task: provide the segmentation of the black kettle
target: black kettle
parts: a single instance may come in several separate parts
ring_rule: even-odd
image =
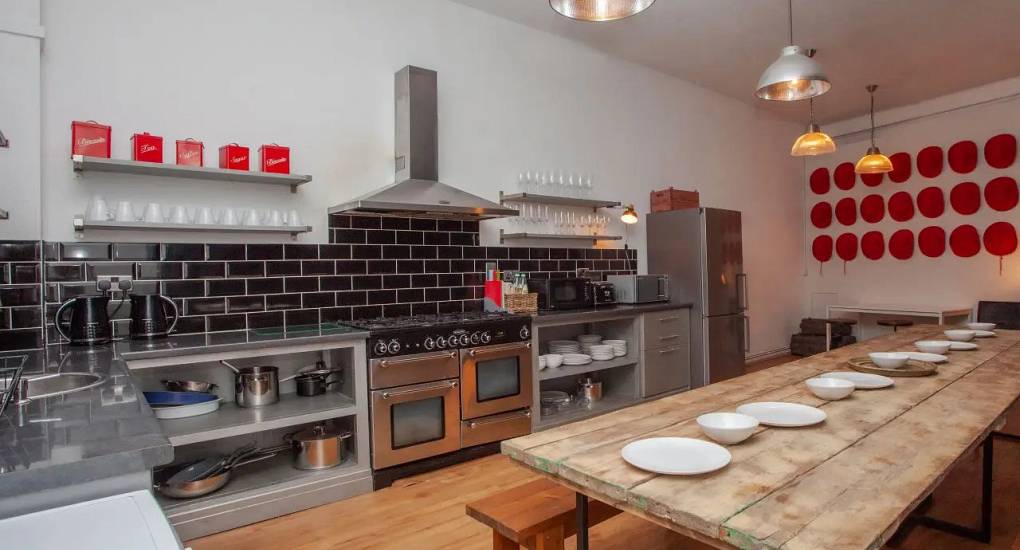
[[[179,315],[177,306],[172,300],[164,296],[156,294],[133,294],[130,296],[131,307],[130,335],[132,339],[150,339],[167,337],[173,330],[178,320]],[[172,315],[172,320],[168,319],[167,305]]]
[[[69,299],[60,306],[54,316],[54,323],[57,331],[73,345],[91,345],[108,343],[112,338],[112,328],[108,312],[109,296],[101,295],[85,295]],[[70,310],[70,319],[66,321],[64,313]]]

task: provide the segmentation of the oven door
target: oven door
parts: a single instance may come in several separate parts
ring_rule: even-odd
[[[531,347],[530,341],[516,343],[478,347],[461,351],[461,396],[462,418],[467,420],[514,410],[530,407],[533,399],[532,390],[533,377]]]
[[[457,380],[443,380],[441,381],[372,391],[372,462],[375,470],[455,451],[460,448],[459,385]]]

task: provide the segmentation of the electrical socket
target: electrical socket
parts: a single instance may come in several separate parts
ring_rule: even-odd
[[[126,293],[132,289],[133,285],[133,278],[129,275],[103,275],[97,274],[96,277],[97,290],[102,291],[100,287],[101,282],[106,281],[110,283],[110,288],[108,291],[113,296],[119,296],[122,292]]]

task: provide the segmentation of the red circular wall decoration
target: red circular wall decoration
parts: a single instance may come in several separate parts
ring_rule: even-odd
[[[852,225],[856,222],[857,212],[857,208],[855,199],[847,197],[839,200],[836,205],[835,210],[835,218],[842,224],[848,226]]]
[[[945,209],[945,205],[944,194],[941,188],[932,186],[924,189],[917,195],[917,210],[924,216],[928,218],[935,218],[943,214]]]
[[[957,257],[971,257],[975,255],[979,252],[981,244],[977,229],[971,225],[963,225],[955,228],[951,233],[949,239],[949,244],[952,251]]]
[[[989,139],[984,146],[984,156],[988,165],[994,168],[1006,168],[1012,165],[1016,158],[1017,154],[1017,141],[1014,135],[1008,134],[999,134]]]
[[[823,167],[815,170],[811,173],[809,180],[811,190],[816,194],[822,195],[827,193],[830,189],[830,177],[828,168]]]
[[[892,182],[899,183],[905,182],[910,178],[912,173],[911,162],[911,157],[909,153],[904,152],[898,152],[889,157],[893,165],[893,170],[889,173],[889,177]]]
[[[820,202],[813,207],[810,214],[810,218],[813,225],[818,228],[827,228],[832,224],[833,213],[831,205],[827,202]]]
[[[1012,178],[1003,176],[992,180],[984,187],[984,198],[989,207],[998,211],[1007,211],[1016,207],[1020,198],[1016,181]]]
[[[981,193],[977,184],[973,182],[965,182],[955,185],[950,193],[950,202],[954,210],[961,214],[968,215],[976,213],[980,207]]]
[[[883,173],[879,173],[875,174],[862,174],[860,175],[862,183],[867,186],[872,187],[878,186],[882,183],[884,175]]]
[[[838,256],[845,262],[851,261],[856,258],[858,250],[858,239],[856,235],[851,233],[843,233],[835,240],[835,249]]]
[[[847,162],[843,162],[835,168],[833,178],[836,187],[842,190],[849,190],[854,187],[856,179],[856,174],[854,170],[854,164]]]
[[[884,239],[882,233],[877,231],[871,231],[866,233],[861,237],[860,244],[861,251],[864,256],[871,260],[879,260],[884,254],[885,250]]]
[[[1013,225],[1007,222],[995,222],[986,228],[983,235],[983,240],[984,248],[990,253],[996,256],[1005,256],[1014,252],[1017,248],[1017,234]]]
[[[962,174],[969,173],[975,169],[977,162],[977,155],[978,149],[976,144],[972,141],[967,140],[955,143],[948,149],[948,163],[951,169],[956,172]]]
[[[935,258],[943,255],[946,248],[946,235],[945,231],[942,227],[934,226],[929,226],[921,230],[918,234],[917,240],[919,249],[924,256]]]
[[[869,223],[876,223],[882,220],[885,214],[885,206],[883,197],[877,194],[871,194],[864,197],[860,204],[860,213],[863,220]]]
[[[833,246],[833,239],[827,235],[820,235],[813,240],[812,247],[812,253],[815,259],[821,262],[827,262],[832,258]]]
[[[944,161],[942,148],[935,146],[929,146],[921,150],[917,156],[917,167],[918,173],[927,178],[934,178],[942,173]]]
[[[913,256],[914,248],[914,237],[913,232],[907,229],[902,229],[893,233],[890,237],[888,246],[890,255],[898,259],[903,260],[909,259]]]
[[[892,195],[889,199],[888,211],[891,218],[899,222],[907,221],[913,218],[914,214],[914,209],[913,200],[910,194],[904,191],[900,191]]]

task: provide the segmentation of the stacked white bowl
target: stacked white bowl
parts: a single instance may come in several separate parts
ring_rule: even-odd
[[[619,357],[626,356],[628,352],[627,349],[627,341],[623,340],[603,340],[601,344],[609,345],[613,347],[614,356]]]
[[[590,354],[592,359],[601,361],[606,360],[612,360],[615,356],[613,346],[605,344],[594,344],[590,346]]]

